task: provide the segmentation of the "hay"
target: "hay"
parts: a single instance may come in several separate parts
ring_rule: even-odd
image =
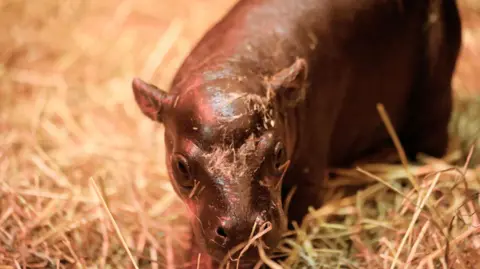
[[[311,268],[415,268],[432,263],[437,268],[475,268],[475,263],[468,256],[476,257],[479,253],[479,218],[478,214],[480,183],[480,170],[471,170],[455,169],[442,160],[429,159],[426,165],[409,167],[420,183],[418,192],[409,184],[408,175],[401,166],[389,166],[370,164],[363,168],[381,176],[381,182],[371,185],[354,196],[333,200],[318,210],[311,212],[303,226],[296,231],[296,235],[290,240],[286,240],[281,248],[289,257],[283,265],[287,268],[302,268],[307,265]],[[355,178],[350,170],[346,174],[341,170],[337,172],[348,187],[350,180],[360,180],[366,172],[359,168]]]
[[[234,1],[215,0],[203,1],[93,1],[41,1],[5,0],[0,3],[0,47],[0,268],[133,268],[127,251],[119,238],[123,238],[139,268],[182,268],[187,263],[182,254],[188,249],[190,237],[185,208],[174,193],[168,181],[164,165],[162,128],[143,117],[134,102],[130,87],[132,77],[139,76],[165,89],[184,56],[203,33]],[[479,218],[477,213],[480,185],[479,170],[451,171],[425,177],[429,173],[451,168],[450,162],[426,158],[423,165],[409,165],[409,170],[418,180],[418,191],[413,190],[402,166],[373,164],[361,166],[358,170],[337,170],[337,178],[328,181],[330,202],[320,209],[312,211],[307,222],[288,234],[273,257],[261,257],[274,268],[276,263],[285,268],[302,268],[309,265],[320,268],[391,268],[393,263],[402,268],[416,268],[420,264],[426,268],[473,268],[480,260]],[[344,197],[341,186],[369,183],[368,187],[352,197]],[[89,177],[94,179],[104,199],[104,204],[89,183]],[[108,212],[119,226],[117,230]]]

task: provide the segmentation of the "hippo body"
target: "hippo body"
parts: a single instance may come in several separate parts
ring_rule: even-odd
[[[286,214],[283,209],[283,200],[292,187],[296,188],[289,207],[288,220],[301,221],[309,206],[320,206],[322,184],[326,169],[331,166],[345,166],[390,144],[390,138],[375,106],[380,102],[384,105],[407,154],[412,160],[419,151],[439,158],[446,152],[448,138],[447,127],[450,118],[452,103],[451,83],[461,42],[461,25],[455,0],[402,0],[398,1],[358,0],[241,0],[198,42],[178,71],[168,92],[137,79],[132,82],[137,103],[145,115],[165,126],[167,166],[174,189],[185,202],[191,214],[195,245],[217,264],[227,255],[227,251],[248,239],[253,227],[268,226],[271,230],[262,237],[266,245],[274,249],[287,225]],[[244,268],[250,268],[259,257],[253,246],[242,256]]]

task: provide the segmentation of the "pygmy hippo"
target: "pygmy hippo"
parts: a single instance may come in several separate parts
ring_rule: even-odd
[[[309,207],[320,207],[322,184],[326,168],[333,166],[345,166],[388,145],[391,141],[375,105],[383,103],[408,155],[413,160],[419,151],[439,158],[446,152],[448,137],[447,129],[452,107],[451,83],[461,43],[461,24],[455,0],[403,0],[395,1],[359,0],[240,0],[197,44],[179,69],[168,92],[137,78],[132,81],[134,95],[140,109],[149,118],[165,126],[166,164],[173,188],[190,210],[195,244],[217,265],[231,250],[247,241],[253,232],[258,233],[261,228],[269,230],[261,238],[263,248],[268,254],[275,248],[287,226],[287,220],[301,222]],[[242,266],[249,268],[258,260],[258,250],[252,245],[242,256]],[[294,186],[296,189],[287,212],[284,211],[285,197]]]

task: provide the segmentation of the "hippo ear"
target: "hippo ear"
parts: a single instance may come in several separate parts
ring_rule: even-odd
[[[164,91],[151,84],[149,84],[138,78],[134,78],[132,82],[132,87],[134,95],[136,102],[143,114],[154,121],[163,122],[163,117],[165,113],[171,105],[171,97]]]
[[[308,71],[306,60],[298,58],[292,65],[278,72],[268,79],[266,83],[267,89],[267,99],[283,106],[292,107],[296,105],[304,99],[306,92],[307,84],[306,86]]]

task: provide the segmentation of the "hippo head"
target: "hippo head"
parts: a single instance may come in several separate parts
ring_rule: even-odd
[[[274,249],[287,227],[287,219],[282,206],[281,188],[283,175],[287,170],[293,147],[293,136],[283,131],[284,125],[282,113],[292,100],[301,97],[298,81],[304,81],[305,62],[299,59],[294,64],[261,83],[264,94],[253,93],[247,89],[245,83],[224,78],[208,80],[191,78],[188,87],[178,89],[178,85],[168,93],[137,78],[132,83],[135,99],[142,112],[151,119],[165,125],[166,165],[174,190],[185,203],[189,210],[195,239],[200,248],[218,262],[226,257],[234,259],[242,252],[241,259],[243,264],[258,261],[258,250],[254,247],[260,244],[267,254]],[[246,249],[247,241],[259,233],[264,234]]]

